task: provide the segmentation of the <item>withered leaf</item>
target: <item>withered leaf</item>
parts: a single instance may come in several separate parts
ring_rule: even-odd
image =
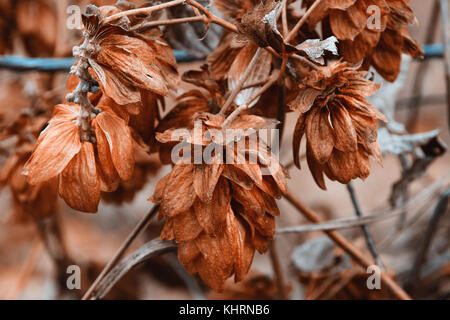
[[[73,208],[79,211],[93,213],[97,212],[100,199],[100,183],[97,174],[93,144],[86,142],[82,144],[80,151],[71,161],[63,171],[60,177],[59,186],[59,193],[64,200]]]

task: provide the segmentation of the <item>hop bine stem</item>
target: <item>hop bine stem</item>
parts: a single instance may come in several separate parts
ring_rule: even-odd
[[[87,291],[81,300],[88,300],[92,295],[102,280],[117,264],[124,255],[135,240],[147,227],[151,220],[158,212],[160,205],[155,205],[138,223],[132,231],[128,236],[114,256],[108,263]]]
[[[294,28],[290,31],[285,40],[286,42],[287,43],[291,41],[295,36],[303,25],[307,20],[316,8],[321,4],[322,0],[316,0],[313,5],[309,8],[305,14],[297,23]]]
[[[183,0],[175,0],[173,1],[172,1],[153,6],[129,10],[120,12],[116,14],[112,15],[108,17],[103,20],[103,23],[107,24],[119,19],[130,16],[144,14],[149,15],[154,12],[168,8],[180,5],[185,3],[187,1]]]
[[[80,130],[81,141],[86,142],[91,141],[91,126],[90,121],[93,114],[94,108],[89,99],[88,93],[94,91],[95,79],[90,75],[89,70],[90,65],[88,59],[88,51],[91,49],[88,35],[85,32],[85,39],[83,43],[80,47],[74,47],[74,57],[80,57],[76,65],[72,67],[71,74],[72,74],[79,78],[79,82],[75,90],[66,97],[67,101],[77,103],[80,107],[79,115],[77,120]]]
[[[209,10],[195,0],[176,0],[154,6],[130,10],[124,11],[108,17],[103,20],[103,23],[107,24],[124,17],[143,14],[150,15],[154,12],[176,6],[181,5],[190,5],[196,16],[183,18],[146,22],[135,27],[134,26],[134,31],[140,29],[168,25],[196,22],[201,22],[207,25],[214,23],[234,33],[239,33],[238,28],[233,24],[215,15]],[[304,16],[287,36],[286,43],[292,39],[315,8],[322,0],[317,0]],[[319,69],[316,65],[305,58],[294,53],[292,56],[306,65],[313,69]],[[280,54],[270,47],[266,47],[265,49],[273,55],[277,57],[281,58]],[[284,32],[287,33],[287,22],[285,20],[284,22]],[[284,12],[284,20],[286,19],[286,12]]]
[[[229,115],[221,127],[226,128],[244,111],[247,110],[249,105],[264,93],[276,82],[278,78],[279,72],[278,70],[275,70],[270,77],[259,90],[242,105],[240,106],[236,109]],[[242,90],[244,89],[243,87]]]
[[[250,76],[253,69],[257,62],[262,51],[262,48],[258,48],[249,64],[248,65],[245,71],[239,79],[239,80],[236,86],[230,95],[222,108],[221,112],[219,112],[223,115],[225,115],[230,107],[232,106],[233,102],[240,92],[245,83],[248,79]]]
[[[325,231],[328,236],[351,257],[351,258],[365,269],[374,264],[372,261],[364,256],[357,247],[356,247],[340,233],[336,231]],[[296,196],[289,192],[285,195],[285,199],[289,202],[310,221],[314,223],[321,223],[323,222],[319,215],[308,207],[301,201],[295,197]],[[411,298],[388,274],[383,272],[381,276],[381,280],[392,292],[399,300],[411,300]]]

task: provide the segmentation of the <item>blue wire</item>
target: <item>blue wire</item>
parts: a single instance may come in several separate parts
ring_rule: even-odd
[[[34,58],[15,56],[0,56],[0,69],[11,69],[17,71],[31,71],[54,72],[59,72],[57,71],[65,72],[69,71],[71,67],[76,61],[74,58]],[[424,46],[425,59],[438,58],[442,58],[444,55],[444,46],[441,44],[433,44]],[[178,63],[187,62],[198,61],[199,59],[190,55],[186,52],[181,50],[174,50],[174,55]]]

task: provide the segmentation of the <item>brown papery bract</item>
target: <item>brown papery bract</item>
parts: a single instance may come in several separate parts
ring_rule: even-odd
[[[345,184],[370,176],[372,158],[382,163],[378,132],[385,152],[390,136],[398,138],[399,145],[390,149],[406,149],[402,179],[398,185],[406,191],[399,198],[406,199],[408,186],[444,149],[434,132],[432,141],[403,134],[399,124],[378,128],[387,118],[366,100],[381,87],[372,80],[371,67],[387,81],[397,80],[403,53],[415,58],[423,56],[422,48],[408,35],[407,27],[417,21],[406,0],[210,0],[221,15],[203,1],[126,1],[78,0],[73,3],[87,9],[82,16],[82,29],[63,34],[66,21],[57,15],[65,12],[65,3],[47,0],[0,1],[0,28],[5,31],[0,37],[0,53],[64,58],[72,47],[76,62],[72,67],[65,86],[60,86],[63,75],[49,72],[34,79],[33,73],[9,77],[0,97],[4,105],[0,111],[0,153],[6,160],[0,172],[0,188],[10,189],[15,221],[46,218],[57,211],[57,196],[62,197],[69,207],[82,212],[96,213],[101,199],[117,207],[138,198],[138,192],[146,189],[151,176],[166,169],[170,172],[159,180],[150,199],[155,205],[140,221],[85,295],[83,299],[101,299],[116,280],[143,258],[177,247],[179,260],[189,273],[197,275],[211,288],[227,298],[287,298],[290,277],[284,277],[280,257],[293,248],[280,250],[273,241],[276,233],[275,218],[281,214],[277,201],[283,197],[315,224],[313,228],[324,228],[318,215],[287,190],[288,172],[280,163],[277,147],[289,137],[289,111],[298,116],[293,135],[294,162],[300,168],[302,139],[306,140],[306,160],[317,186],[326,190],[325,178]],[[57,215],[48,222],[36,221],[51,256],[65,263],[70,260],[65,252],[52,254],[52,238],[64,243]],[[124,259],[125,254],[145,230],[156,213],[163,225],[159,238],[151,241]],[[327,229],[327,235],[364,269],[372,263],[360,251],[336,231]],[[249,274],[256,252],[266,253],[270,249],[274,279]],[[179,68],[171,46],[203,61],[198,70],[187,70],[180,79],[186,83],[180,86]],[[382,281],[401,299],[409,297],[388,273],[383,273]],[[382,265],[367,225],[361,225],[374,261]],[[37,264],[41,242],[39,238],[31,249],[30,260]],[[363,216],[354,189],[348,185],[355,211]],[[17,287],[31,276],[32,267],[26,267]],[[226,283],[233,279],[241,284],[232,288]],[[279,234],[305,229],[289,227]],[[154,225],[147,235],[157,232],[159,225]],[[393,107],[385,113],[392,119]],[[370,9],[379,9],[379,18]],[[55,235],[46,239],[47,231]],[[197,42],[204,33],[204,42]]]
[[[119,178],[126,180],[131,178],[134,168],[134,145],[130,129],[123,120],[112,113],[106,111],[101,113],[92,121],[92,125],[95,130],[93,134],[93,142],[80,142],[80,131],[76,121],[80,106],[74,104],[68,105],[56,105],[54,115],[45,131],[39,137],[33,154],[25,166],[25,171],[28,176],[28,182],[34,186],[59,176],[59,192],[62,198],[73,208],[80,211],[96,213],[100,197],[100,191],[113,191],[118,187]]]
[[[225,163],[221,156],[216,155],[212,164],[194,164],[176,163],[171,173],[165,177],[158,183],[155,193],[151,199],[155,203],[160,204],[160,218],[167,218],[160,238],[167,240],[174,240],[179,244],[178,255],[180,260],[190,273],[198,273],[205,282],[216,291],[223,291],[225,280],[234,274],[236,281],[241,281],[249,271],[256,249],[261,253],[266,252],[275,232],[275,217],[280,213],[275,200],[286,191],[286,172],[274,157],[251,147],[247,151],[256,153],[264,164],[242,161],[245,157],[243,150],[239,150],[228,143],[223,142],[223,146],[227,153],[232,154],[239,160],[232,164]],[[243,115],[229,126],[235,129],[248,129],[248,123],[257,124],[263,127],[267,121],[255,116]],[[207,128],[220,128],[225,118],[221,116],[204,113],[197,116]],[[160,134],[158,138],[162,143],[171,141],[170,131],[164,134]],[[270,167],[270,175],[262,175],[262,167]],[[196,140],[192,144],[203,143]]]
[[[310,27],[314,26],[321,21],[328,22],[324,25],[329,25],[329,31],[340,40],[339,52],[346,61],[353,63],[359,63],[363,61],[363,66],[367,69],[372,66],[387,80],[392,82],[396,80],[400,71],[401,55],[405,53],[415,58],[423,56],[423,52],[418,43],[411,39],[406,29],[410,24],[416,23],[416,19],[412,10],[408,5],[409,0],[323,0],[319,6],[314,11],[309,20]],[[379,21],[375,20],[377,12],[370,10],[371,6],[375,6],[381,15]],[[305,6],[309,6],[315,1],[307,0]]]
[[[170,47],[160,36],[158,31],[148,31],[141,33],[131,32],[119,25],[109,24],[104,24],[102,19],[121,10],[118,9],[112,10],[110,8],[89,6],[86,14],[83,15],[83,22],[90,40],[90,47],[87,51],[89,63],[92,68],[95,77],[98,81],[104,94],[114,100],[117,104],[122,105],[142,102],[141,90],[149,91],[156,94],[164,96],[168,95],[169,89],[177,86],[178,78],[176,62]]]
[[[378,120],[388,121],[381,113],[367,102],[366,97],[372,95],[378,90],[379,86],[365,78],[366,72],[356,70],[346,62],[336,62],[313,73],[300,83],[295,91],[297,96],[289,103],[291,110],[300,112],[294,134],[293,146],[295,163],[300,168],[299,150],[302,138],[306,134],[307,142],[307,156],[308,164],[316,182],[322,189],[326,189],[324,178],[324,173],[332,180],[347,184],[352,180],[357,178],[366,179],[370,173],[370,156],[374,157],[381,163],[381,153],[377,138]]]

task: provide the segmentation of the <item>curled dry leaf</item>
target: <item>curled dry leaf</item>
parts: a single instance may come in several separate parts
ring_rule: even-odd
[[[271,1],[265,1],[257,6],[252,10],[247,12],[242,18],[237,27],[241,35],[257,44],[260,47],[270,47],[280,53],[292,52],[296,51],[295,47],[286,44],[277,26],[277,18],[282,6],[281,2]]]
[[[339,42],[336,37],[333,36],[321,41],[318,39],[310,39],[305,41],[296,47],[300,51],[304,52],[312,61],[319,63],[323,65],[325,62],[323,57],[326,52],[327,51],[337,56],[338,54],[338,50],[335,44]]]

